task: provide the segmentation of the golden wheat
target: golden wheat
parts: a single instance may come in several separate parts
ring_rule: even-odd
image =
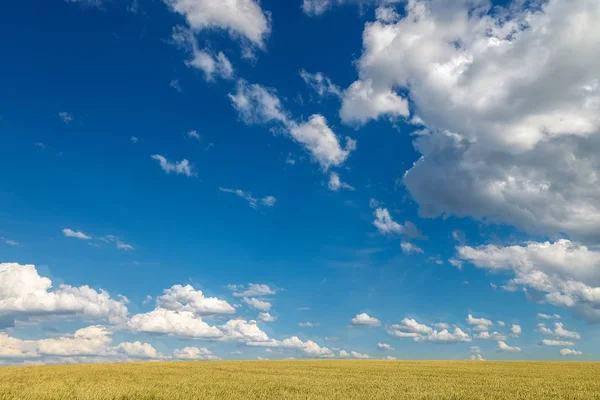
[[[497,362],[443,361],[439,362],[381,361],[237,361],[233,362],[188,362],[53,366],[9,367],[0,368],[0,400],[25,399],[122,399],[333,399],[600,399],[600,363],[518,362]]]

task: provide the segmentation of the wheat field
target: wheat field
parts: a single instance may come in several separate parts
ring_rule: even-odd
[[[134,363],[128,364],[10,367],[0,368],[0,400],[25,399],[226,399],[446,399],[600,399],[600,363],[533,362],[405,361],[227,361],[213,362]]]

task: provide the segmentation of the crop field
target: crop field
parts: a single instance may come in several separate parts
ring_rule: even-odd
[[[189,362],[54,366],[0,367],[0,399],[211,399],[537,399],[600,399],[600,363],[532,362],[492,362],[448,361],[435,362],[403,361],[236,361],[232,362]]]

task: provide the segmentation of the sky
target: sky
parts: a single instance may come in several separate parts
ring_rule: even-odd
[[[0,365],[176,360],[289,359],[600,360],[600,27],[600,4],[595,0],[547,1],[426,0],[35,0],[7,4],[0,16],[3,60],[0,73]]]

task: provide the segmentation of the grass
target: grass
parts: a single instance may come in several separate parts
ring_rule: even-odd
[[[458,399],[600,399],[600,363],[532,362],[486,362],[454,361],[427,362],[393,361],[237,361],[233,362],[198,362],[142,363],[99,365],[9,367],[0,368],[0,400],[25,399],[201,399]]]

